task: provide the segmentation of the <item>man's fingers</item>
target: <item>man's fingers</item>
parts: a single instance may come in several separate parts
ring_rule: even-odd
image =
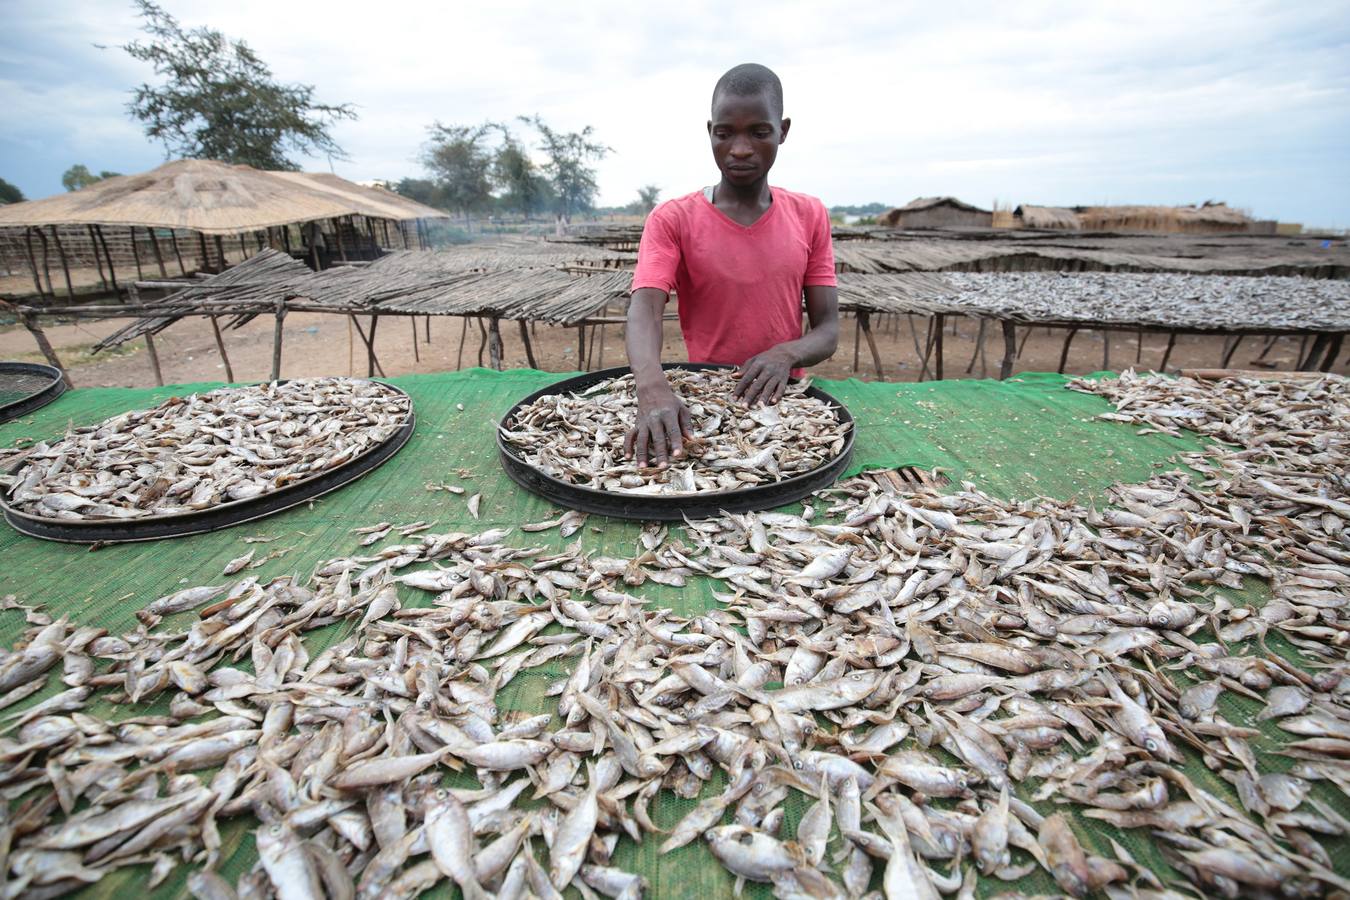
[[[639,468],[646,468],[648,460],[648,451],[649,433],[645,424],[640,424],[636,429],[635,447],[636,449],[636,463]]]
[[[688,406],[680,405],[678,415],[681,434],[687,438],[693,436],[692,418]]]
[[[665,467],[668,460],[668,441],[664,426],[659,418],[654,418],[649,426],[655,465],[659,467]]]
[[[733,396],[738,398],[742,397],[751,386],[762,370],[761,365],[755,361],[751,361],[748,365],[741,369],[737,370],[738,384],[733,392]]]
[[[679,458],[683,456],[683,443],[680,425],[677,414],[672,411],[666,411],[662,417],[662,423],[665,430],[672,458]]]
[[[787,378],[781,378],[775,386],[773,392],[771,400],[772,404],[777,404],[782,398],[787,382]]]
[[[636,433],[636,428],[627,430],[625,435],[623,445],[625,457],[631,459],[634,455],[634,444]]]

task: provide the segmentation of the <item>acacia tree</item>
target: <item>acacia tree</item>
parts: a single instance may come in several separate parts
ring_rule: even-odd
[[[340,120],[357,118],[352,105],[317,103],[313,85],[279,83],[269,68],[243,40],[230,40],[219,31],[206,27],[184,30],[175,18],[150,0],[134,0],[149,40],[129,42],[121,48],[136,60],[150,63],[163,84],[140,84],[127,107],[131,116],[144,124],[146,136],[164,144],[167,154],[245,164],[261,169],[298,170],[289,153],[347,158],[330,133],[331,126]]]
[[[449,125],[436,122],[429,128],[430,138],[423,152],[422,163],[431,175],[443,207],[447,209],[461,212],[467,221],[472,213],[482,212],[492,201],[490,174],[492,169],[493,157],[486,144],[486,138],[494,127],[491,123],[475,126]]]
[[[538,114],[532,117],[520,117],[521,121],[531,124],[541,136],[540,148],[549,157],[543,168],[553,187],[555,213],[559,228],[570,221],[572,213],[593,207],[597,191],[596,170],[590,163],[602,159],[611,151],[609,147],[592,140],[593,128],[587,125],[581,132],[562,132],[549,127]]]
[[[527,217],[546,208],[552,199],[551,186],[525,149],[505,125],[498,125],[503,139],[493,158],[491,176],[493,182],[501,192],[498,201],[500,207],[507,210],[520,212]]]
[[[104,170],[95,175],[84,164],[74,164],[62,176],[63,187],[69,192],[76,191],[107,178],[118,177],[121,173],[113,172]]]
[[[21,190],[16,186],[0,177],[0,205],[24,201],[25,197]]]
[[[638,189],[638,211],[643,214],[649,213],[658,203],[661,190],[657,185],[646,185]]]

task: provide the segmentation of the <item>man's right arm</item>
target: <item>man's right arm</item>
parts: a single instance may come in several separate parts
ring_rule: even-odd
[[[652,463],[660,468],[683,456],[683,439],[691,434],[691,421],[688,409],[673,392],[661,366],[664,309],[669,297],[667,292],[654,288],[640,288],[632,293],[627,313],[626,346],[629,364],[634,376],[638,405],[637,419],[634,427],[625,437],[625,452],[635,458],[640,468]]]

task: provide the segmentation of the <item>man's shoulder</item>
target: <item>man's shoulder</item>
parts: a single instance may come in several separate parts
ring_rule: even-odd
[[[782,202],[802,215],[818,215],[824,213],[828,218],[828,213],[822,201],[813,195],[792,191],[775,185],[773,189],[776,199]]]

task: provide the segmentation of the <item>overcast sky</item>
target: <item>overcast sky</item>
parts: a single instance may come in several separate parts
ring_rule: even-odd
[[[321,101],[355,103],[361,117],[334,130],[351,159],[332,164],[337,174],[359,180],[417,175],[417,155],[430,121],[473,123],[535,113],[568,131],[589,124],[615,152],[600,165],[601,204],[627,204],[642,184],[655,183],[669,198],[717,180],[704,129],[711,86],[724,69],[746,60],[767,64],[781,74],[793,127],[770,181],[822,197],[828,204],[903,203],[917,196],[951,194],[976,204],[1192,203],[1216,198],[1264,217],[1341,228],[1350,226],[1350,15],[1344,2],[1127,2],[905,3],[711,2],[504,2],[412,3],[161,0],[187,26],[207,24],[248,42],[282,80],[315,84]],[[72,163],[129,173],[152,168],[165,156],[124,113],[129,90],[152,74],[114,46],[139,36],[131,5],[105,0],[0,0],[0,175],[34,198],[61,191],[60,174]],[[323,159],[303,161],[309,170],[327,170]]]

